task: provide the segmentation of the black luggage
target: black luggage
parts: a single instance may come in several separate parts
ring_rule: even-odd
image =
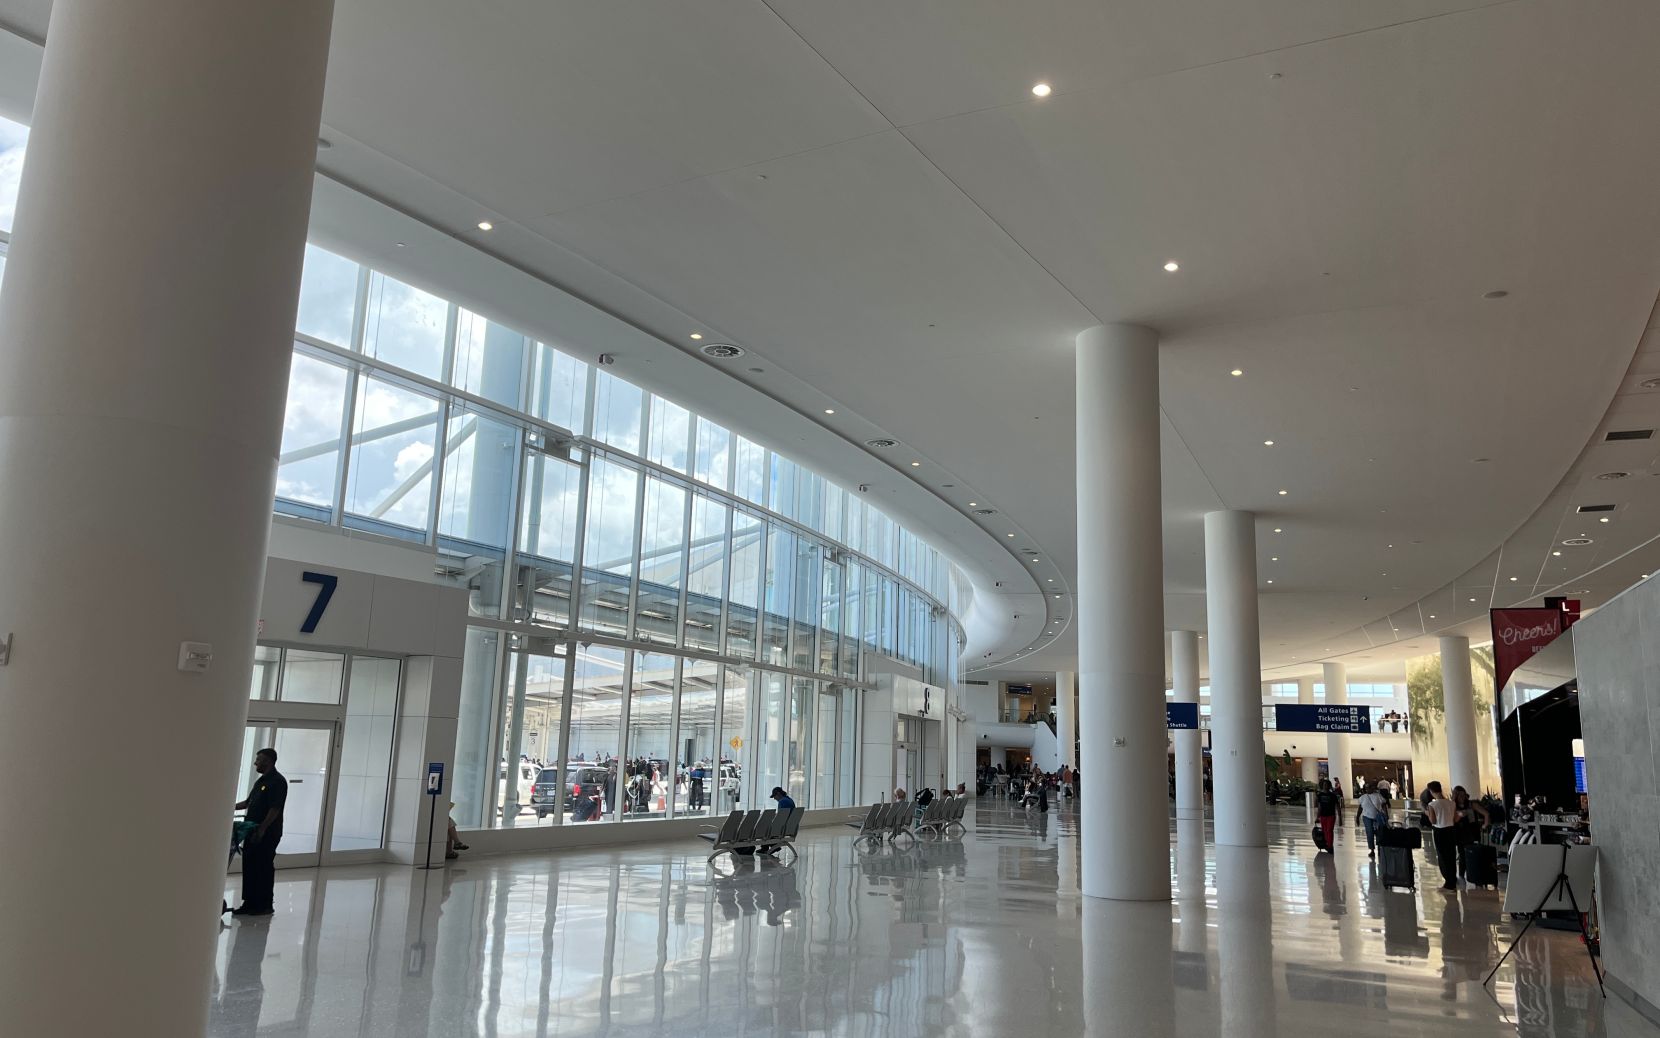
[[[1380,848],[1393,847],[1415,850],[1421,848],[1423,844],[1422,829],[1393,826],[1378,830],[1375,834],[1375,841]]]
[[[1380,880],[1384,886],[1390,888],[1399,887],[1415,891],[1416,863],[1412,849],[1402,846],[1383,845],[1379,847],[1378,857]]]
[[[1319,851],[1326,851],[1330,850],[1326,843],[1323,828],[1317,821],[1312,828],[1311,833],[1312,840]]]
[[[1461,859],[1465,880],[1473,886],[1494,887],[1498,886],[1497,863],[1497,850],[1492,846],[1478,843],[1466,845],[1461,848]]]

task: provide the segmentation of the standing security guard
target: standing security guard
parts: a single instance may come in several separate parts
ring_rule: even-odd
[[[236,916],[265,916],[274,913],[274,860],[282,832],[282,817],[287,795],[287,780],[274,769],[278,754],[274,749],[266,748],[255,753],[254,766],[258,776],[247,798],[234,807],[246,810],[246,819],[257,826],[243,838],[243,903],[231,913]]]

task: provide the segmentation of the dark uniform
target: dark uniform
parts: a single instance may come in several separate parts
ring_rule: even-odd
[[[260,838],[251,833],[243,842],[243,908],[253,912],[268,913],[274,909],[274,860],[283,831],[280,814]],[[246,820],[257,824],[262,823],[271,809],[282,810],[285,806],[288,788],[287,780],[274,769],[257,776],[247,799]]]

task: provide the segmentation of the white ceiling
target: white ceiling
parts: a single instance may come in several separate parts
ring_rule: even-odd
[[[1660,286],[1660,139],[1645,130],[1660,99],[1660,6],[1641,0],[1377,3],[1367,0],[1063,0],[1018,5],[988,0],[737,0],[456,4],[443,0],[337,0],[321,168],[687,349],[692,329],[753,351],[733,375],[856,442],[885,433],[904,447],[869,459],[874,483],[919,482],[967,518],[969,500],[998,511],[951,545],[1005,571],[1008,550],[1035,549],[1037,586],[1071,588],[1074,559],[1072,336],[1096,321],[1144,321],[1161,331],[1167,627],[1204,627],[1201,513],[1220,507],[1258,510],[1265,669],[1296,668],[1319,656],[1416,652],[1400,624],[1443,595],[1449,608],[1485,579],[1479,605],[1538,592],[1589,570],[1660,530],[1653,447],[1583,450],[1605,422],[1652,414],[1655,392],[1618,396]],[[1644,476],[1587,487],[1622,504],[1593,553],[1547,554],[1590,468],[1613,463]],[[1063,670],[1075,658],[1070,598],[1041,600],[1062,622],[1059,640],[1018,665]],[[0,16],[27,32],[44,32],[43,0],[0,0]],[[1649,568],[1616,564],[1582,585],[1605,599]],[[1008,613],[1032,607],[1030,588],[1012,585]]]

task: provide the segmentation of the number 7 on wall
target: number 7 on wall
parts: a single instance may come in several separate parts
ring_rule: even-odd
[[[301,634],[309,634],[314,633],[338,585],[339,579],[338,575],[306,571],[302,575],[302,581],[319,585],[318,594],[300,629]]]

